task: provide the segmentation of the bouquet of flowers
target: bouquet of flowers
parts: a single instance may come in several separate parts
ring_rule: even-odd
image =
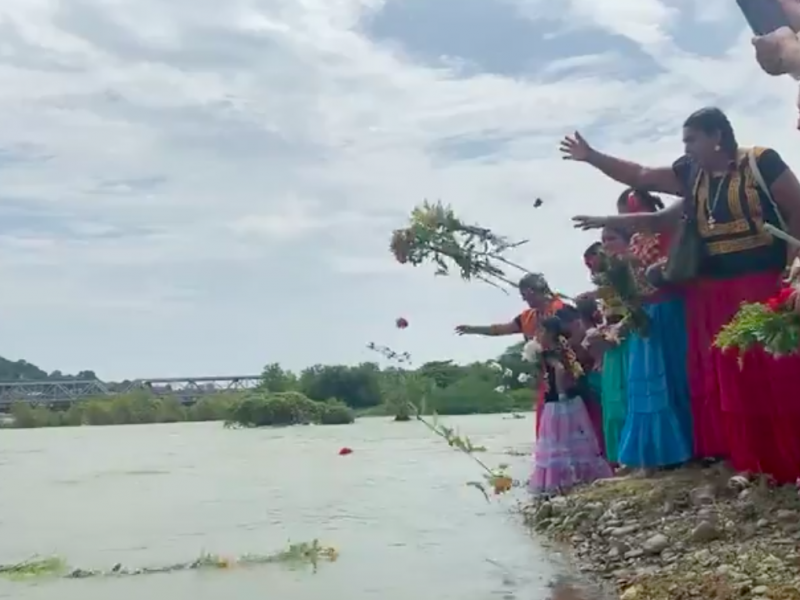
[[[649,331],[649,318],[643,308],[641,296],[639,291],[640,287],[633,258],[626,255],[613,255],[601,251],[598,257],[596,272],[593,276],[593,281],[599,288],[598,295],[607,307],[618,308],[622,312],[625,325],[643,337],[646,337]]]
[[[530,271],[502,256],[505,252],[525,244],[528,240],[512,241],[484,227],[467,224],[457,217],[451,207],[438,202],[434,204],[425,201],[422,205],[415,207],[412,212],[409,226],[393,232],[390,248],[398,263],[417,266],[425,262],[434,262],[437,275],[448,275],[454,266],[464,280],[477,279],[496,285],[498,281],[514,286],[518,283],[510,279],[504,269],[510,267],[525,273]]]
[[[744,303],[734,317],[717,335],[714,344],[719,348],[738,352],[740,365],[743,364],[744,354],[753,347],[760,347],[773,356],[783,356],[800,352],[800,316],[785,304],[795,290],[791,287],[784,287],[777,295],[762,303]]]

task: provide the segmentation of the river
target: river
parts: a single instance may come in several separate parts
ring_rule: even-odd
[[[0,580],[0,598],[19,600],[189,600],[250,599],[315,600],[331,597],[352,600],[539,600],[547,597],[547,584],[553,573],[546,551],[519,524],[513,495],[488,503],[467,481],[480,479],[480,470],[467,456],[451,449],[419,423],[394,423],[385,419],[361,419],[355,425],[245,430],[226,429],[219,423],[101,427],[0,431],[0,564],[20,561],[35,556],[62,555],[71,566],[92,569],[109,568],[116,563],[137,567],[192,560],[204,552],[233,556],[249,553],[265,554],[282,550],[288,542],[319,541],[336,547],[341,555],[335,563],[322,563],[316,575],[305,569],[289,570],[276,565],[134,577],[17,582]],[[489,451],[479,456],[489,464],[509,463],[515,476],[526,477],[530,467],[528,456],[509,456],[509,451],[529,451],[533,429],[532,418],[518,419],[492,415],[445,419]],[[337,455],[343,445],[354,449],[349,456]]]

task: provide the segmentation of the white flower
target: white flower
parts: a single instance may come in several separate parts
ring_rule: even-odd
[[[497,362],[493,361],[489,363],[489,367],[494,370],[499,372],[503,370],[503,367]]]
[[[529,374],[523,372],[518,375],[517,379],[519,383],[525,383],[529,382],[532,378]]]
[[[504,371],[503,375],[505,378],[509,378],[513,377],[513,372],[511,369],[507,368]]]
[[[542,347],[537,340],[533,339],[526,342],[522,350],[521,356],[524,361],[531,362],[536,362],[538,359],[542,351]]]
[[[495,388],[494,389],[495,392],[501,393],[505,393],[506,389],[506,387],[501,385]]]

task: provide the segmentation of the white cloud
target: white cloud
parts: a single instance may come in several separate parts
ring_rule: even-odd
[[[430,269],[398,268],[387,249],[391,229],[401,226],[412,206],[426,197],[451,202],[463,216],[532,243],[518,251],[520,261],[547,273],[558,287],[574,294],[587,284],[580,255],[592,237],[569,228],[571,214],[609,211],[620,187],[584,166],[562,162],[555,151],[561,135],[579,127],[601,148],[650,162],[667,162],[680,153],[679,125],[689,112],[708,103],[727,109],[742,142],[776,146],[790,161],[797,158],[792,82],[767,78],[754,65],[743,21],[740,41],[705,58],[686,53],[669,35],[679,16],[697,18],[696,35],[723,19],[742,21],[738,13],[720,14],[718,3],[698,15],[685,1],[495,0],[498,11],[517,5],[533,27],[544,17],[563,26],[556,35],[532,34],[527,46],[573,39],[537,71],[514,77],[484,71],[466,75],[457,70],[476,61],[447,52],[448,62],[425,64],[412,47],[375,41],[365,33],[365,17],[378,15],[385,2],[350,0],[233,0],[229,2],[130,0],[7,0],[0,8],[0,87],[0,172],[3,181],[0,215],[0,274],[6,291],[0,299],[0,354],[67,371],[90,368],[110,377],[254,371],[274,359],[298,367],[320,361],[371,360],[366,341],[403,345],[420,359],[484,357],[503,349],[505,341],[457,338],[450,333],[455,323],[497,321],[515,315],[520,301],[490,288],[432,277]],[[631,46],[586,46],[600,32],[622,36]],[[646,76],[626,76],[618,57],[645,65]],[[392,324],[402,313],[413,325],[400,335]],[[444,12],[440,35],[455,35]],[[6,160],[11,150],[24,151],[25,160]],[[546,200],[541,210],[530,206],[538,195]]]

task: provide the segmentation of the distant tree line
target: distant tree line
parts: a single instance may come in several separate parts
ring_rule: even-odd
[[[348,422],[352,419],[340,407],[348,408],[355,416],[384,415],[405,419],[410,417],[412,412],[448,414],[468,414],[528,411],[532,408],[532,395],[529,385],[518,375],[527,373],[527,365],[521,361],[521,343],[510,347],[495,360],[460,365],[448,360],[428,362],[415,369],[393,367],[381,368],[377,363],[367,362],[357,365],[314,365],[296,373],[272,362],[264,367],[257,390],[249,395],[250,403],[239,406],[230,394],[218,399],[207,399],[195,409],[186,411],[167,395],[158,400],[158,393],[139,393],[95,399],[67,412],[32,410],[21,405],[16,407],[17,425],[40,423],[50,425],[101,424],[195,420],[226,420],[234,404],[244,411],[235,414],[257,415],[250,419],[237,417],[234,421],[254,425],[270,425],[274,415],[281,415],[288,397],[294,402],[293,419],[298,422],[319,420]],[[0,358],[0,381],[44,381],[50,379],[97,379],[95,372],[86,370],[70,377],[56,370],[49,374],[23,359],[15,362]],[[255,397],[272,399],[268,406],[259,401],[260,412],[247,412]],[[125,389],[126,382],[107,384],[112,393]],[[320,404],[319,410],[300,401],[301,397]]]

